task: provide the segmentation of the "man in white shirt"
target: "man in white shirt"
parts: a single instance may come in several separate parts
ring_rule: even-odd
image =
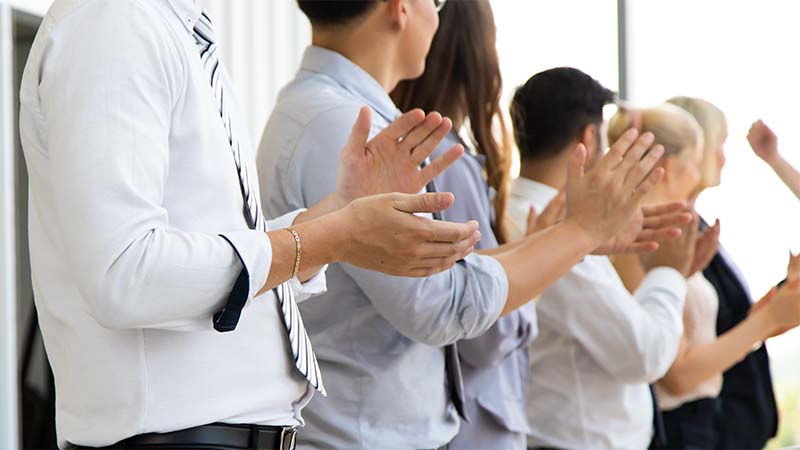
[[[653,438],[653,404],[649,384],[664,375],[675,357],[682,330],[682,311],[686,288],[685,275],[692,256],[688,232],[684,238],[665,244],[649,258],[649,274],[633,296],[628,292],[607,257],[590,255],[543,293],[537,306],[539,335],[531,348],[531,373],[527,404],[530,429],[528,444],[530,448],[589,449],[646,449]],[[614,101],[614,94],[577,69],[559,68],[537,74],[517,90],[511,106],[516,141],[520,150],[522,165],[521,175],[512,185],[509,212],[518,229],[524,230],[531,206],[541,212],[563,187],[567,176],[568,150],[581,142],[596,159],[601,153],[604,140],[601,135],[603,106]]]
[[[423,170],[409,162],[428,156],[450,128],[438,115],[409,112],[367,144],[370,122],[368,111],[363,109],[342,156],[338,191],[307,210],[298,210],[267,223],[260,211],[253,149],[218,53],[212,22],[192,0],[55,0],[40,28],[24,73],[21,92],[20,130],[30,177],[30,246],[36,304],[58,394],[57,419],[60,447],[91,446],[241,448],[293,448],[294,429],[303,423],[300,412],[316,391],[326,391],[295,302],[325,291],[324,267],[335,260],[396,275],[423,276],[448,268],[471,251],[480,236],[474,223],[457,224],[421,219],[410,213],[439,211],[453,203],[451,194],[361,196],[386,191],[394,182],[418,192],[461,153],[458,147]]]

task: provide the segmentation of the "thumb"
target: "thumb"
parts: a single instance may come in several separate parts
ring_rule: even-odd
[[[343,153],[348,153],[360,156],[366,146],[371,126],[371,112],[370,108],[366,106],[362,106],[344,150]]]
[[[395,209],[409,213],[430,213],[437,212],[450,208],[454,202],[454,198],[453,194],[444,192],[435,192],[437,193],[411,194],[395,194]]]
[[[581,142],[575,149],[569,162],[568,169],[567,183],[570,184],[574,183],[583,177],[585,164],[587,155],[587,151],[584,145]]]
[[[529,209],[529,214],[527,220],[527,226],[526,233],[529,234],[534,230],[536,226],[538,221],[538,217],[537,212],[535,206],[531,205]]]

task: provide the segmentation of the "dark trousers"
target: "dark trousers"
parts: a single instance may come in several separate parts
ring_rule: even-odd
[[[674,410],[664,412],[663,415],[666,433],[667,442],[666,449],[715,449],[716,439],[715,418],[718,407],[718,400],[714,398],[705,398],[686,403]]]

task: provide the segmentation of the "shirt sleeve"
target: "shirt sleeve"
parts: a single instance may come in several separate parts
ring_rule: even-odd
[[[84,2],[59,23],[46,44],[39,82],[40,104],[46,127],[43,133],[48,142],[50,182],[56,208],[51,213],[66,245],[53,251],[63,252],[89,310],[99,323],[109,328],[211,329],[211,316],[223,306],[244,271],[247,296],[252,297],[269,274],[272,252],[269,240],[262,232],[247,230],[222,234],[229,230],[205,233],[171,227],[168,212],[162,205],[169,168],[171,114],[186,84],[185,68],[173,36],[158,17],[139,1],[117,0],[110,2]]]
[[[598,364],[622,382],[637,383],[651,383],[662,377],[669,368],[676,355],[683,328],[682,312],[686,291],[686,281],[680,273],[671,268],[657,268],[649,272],[634,296],[629,293],[607,260],[607,270],[595,260],[587,260],[576,266],[555,285],[546,290],[538,306],[538,313],[542,320],[576,339]]]
[[[479,337],[460,341],[458,347],[459,355],[461,359],[474,367],[490,367],[498,365],[514,352],[520,349],[524,349],[530,346],[538,334],[536,307],[535,303],[531,302],[499,319],[486,333]]]

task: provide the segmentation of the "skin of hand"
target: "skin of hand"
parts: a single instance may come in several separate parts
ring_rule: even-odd
[[[789,260],[787,268],[787,281],[790,282],[800,280],[800,253],[794,254],[789,250]]]
[[[751,308],[750,316],[755,316],[763,313],[769,321],[771,332],[765,337],[772,337],[780,335],[800,325],[800,280],[796,280],[785,284],[779,288],[774,288],[763,298]]]
[[[452,127],[452,122],[437,113],[426,114],[417,109],[404,114],[370,140],[371,110],[363,106],[353,127],[351,135],[341,153],[336,192],[296,217],[293,227],[302,238],[303,250],[299,278],[304,281],[314,276],[323,265],[333,262],[347,262],[357,266],[393,275],[422,277],[447,269],[471,252],[480,237],[476,223],[459,224],[425,219],[413,214],[438,211],[451,207],[453,194],[415,195],[463,154],[463,148],[458,144],[423,168],[421,164],[430,156]],[[263,292],[290,278],[294,267],[295,243],[284,229],[268,232],[273,248],[273,263]]]
[[[646,133],[640,136],[637,130],[627,130],[592,169],[584,174],[584,166],[587,152],[582,143],[578,145],[569,165],[566,189],[567,201],[565,222],[573,222],[601,247],[605,243],[612,242],[612,248],[625,248],[633,242],[615,242],[617,235],[625,229],[636,217],[639,212],[644,195],[651,190],[664,174],[664,169],[655,167],[664,152],[663,147],[657,145],[650,149],[654,142],[654,134]]]
[[[685,226],[682,230],[681,236],[676,239],[664,242],[659,247],[659,249],[649,254],[644,254],[640,256],[640,261],[645,272],[661,266],[672,267],[685,276],[689,275],[694,259],[698,229],[697,231],[698,217],[695,215],[691,223]]]
[[[647,253],[657,250],[660,242],[677,238],[681,235],[681,227],[692,221],[691,211],[687,209],[685,202],[675,202],[656,205],[646,205],[636,212],[632,221],[616,236],[602,246],[591,253],[598,255],[611,255],[629,253]]]
[[[451,120],[435,112],[425,115],[422,110],[416,109],[404,114],[375,136],[372,140],[368,140],[371,124],[371,110],[367,107],[362,107],[348,142],[341,153],[337,181],[336,197],[342,206],[357,198],[370,195],[397,192],[411,194],[419,193],[427,184],[463,155],[464,151],[462,145],[456,145],[421,169],[422,164],[434,151],[453,126]]]
[[[776,135],[762,120],[758,120],[752,124],[748,132],[747,139],[755,154],[764,161],[770,163],[779,155],[778,150],[778,140]]]
[[[397,276],[426,277],[447,269],[471,253],[481,236],[476,221],[459,224],[420,217],[414,213],[430,213],[450,208],[455,198],[449,193],[406,194],[392,193],[358,198],[336,212],[292,226],[302,239],[301,280],[311,278],[323,265],[334,262],[344,262],[363,268]],[[260,294],[291,278],[296,252],[296,245],[292,235],[285,230],[268,231],[273,251],[273,263],[266,282]]]
[[[720,221],[716,220],[715,225],[711,227],[699,232],[696,240],[694,262],[693,260],[689,275],[691,276],[700,271],[704,270],[712,260],[719,248]]]
[[[566,195],[565,191],[560,191],[556,197],[544,208],[541,215],[538,215],[534,206],[530,207],[529,213],[527,221],[526,236],[529,236],[552,226],[564,220],[566,213]]]

